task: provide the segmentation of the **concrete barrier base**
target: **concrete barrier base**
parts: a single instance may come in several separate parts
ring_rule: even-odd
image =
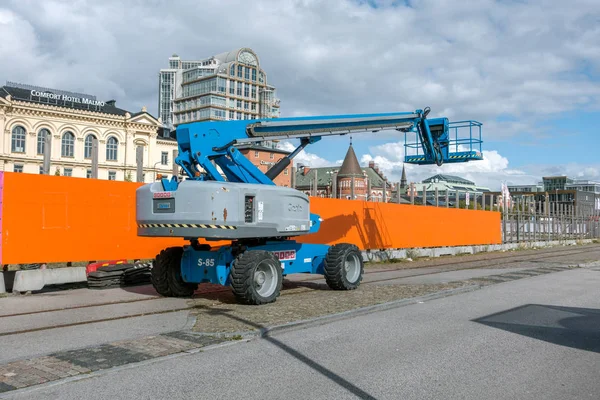
[[[6,293],[6,289],[5,284],[3,272],[0,272],[0,294]]]
[[[427,257],[454,256],[468,254],[475,254],[485,252],[534,249],[546,247],[565,246],[573,246],[579,243],[586,244],[593,243],[592,239],[579,240],[581,241],[574,240],[554,241],[546,242],[542,241],[536,242],[511,243],[507,244],[487,245],[462,246],[452,247],[428,248],[404,249],[395,249],[367,250],[362,252],[364,262],[393,262],[394,260],[409,259],[413,259],[419,257]]]
[[[47,285],[72,283],[87,282],[86,267],[65,267],[67,268],[62,268],[38,270],[32,270],[16,271],[12,291],[14,292],[21,292],[38,291],[42,289]]]

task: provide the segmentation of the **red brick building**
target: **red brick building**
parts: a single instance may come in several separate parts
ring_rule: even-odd
[[[277,142],[264,142],[259,145],[255,144],[249,145],[236,146],[239,151],[263,172],[266,172],[283,157],[287,156],[291,152],[276,148]],[[291,179],[293,168],[293,158],[290,163],[282,173],[274,179],[274,183],[279,186],[291,187]]]

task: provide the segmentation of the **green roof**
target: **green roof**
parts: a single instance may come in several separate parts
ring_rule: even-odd
[[[433,183],[436,178],[439,182],[455,183],[458,184],[475,185],[475,183],[473,182],[460,177],[451,175],[438,174],[433,176],[422,181],[422,183]]]

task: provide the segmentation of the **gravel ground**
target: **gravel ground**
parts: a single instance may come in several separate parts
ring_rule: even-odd
[[[325,285],[291,282],[285,281],[280,297],[273,303],[261,306],[252,306],[236,304],[234,297],[230,291],[207,294],[199,298],[190,300],[190,304],[196,307],[191,313],[198,319],[193,330],[197,332],[216,333],[228,333],[256,331],[261,328],[327,315],[401,299],[416,297],[440,291],[472,285],[473,281],[466,281],[443,284],[419,285],[361,285],[358,289],[351,291],[332,291]]]

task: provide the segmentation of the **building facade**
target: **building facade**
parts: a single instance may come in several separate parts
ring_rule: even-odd
[[[160,70],[159,87],[159,114],[165,126],[172,127],[182,123],[217,120],[241,120],[261,118],[277,118],[280,114],[280,101],[276,97],[276,88],[267,82],[267,75],[260,65],[259,58],[253,50],[246,48],[241,48],[223,53],[198,61],[183,61],[175,54],[169,60],[169,69]]]
[[[419,183],[413,184],[407,190],[407,195],[410,195],[411,190],[415,190],[417,194],[421,194],[422,196],[424,186],[428,197],[433,195],[434,197],[436,189],[439,197],[445,197],[446,193],[450,196],[454,195],[458,190],[459,194],[459,198],[465,198],[467,192],[471,196],[480,196],[485,193],[490,193],[490,188],[479,186],[473,182],[458,176],[438,174],[423,180]]]
[[[196,60],[183,61],[177,54],[173,54],[169,59],[169,68],[161,69],[159,73],[158,111],[158,117],[164,125],[170,129],[173,129],[173,100],[177,97],[181,95],[181,83],[183,70],[201,66],[206,61]]]
[[[577,180],[564,176],[550,176],[548,177],[543,177],[541,182],[536,185],[517,185],[508,187],[512,200],[520,202],[525,201],[534,202],[537,212],[542,212],[546,204],[550,211],[559,209],[568,210],[572,210],[577,213],[582,213],[587,214],[600,211],[600,182],[585,180]],[[493,195],[500,195],[500,192],[494,192]]]
[[[60,90],[7,82],[0,90],[0,132],[2,136],[0,143],[0,170],[39,174],[43,172],[44,155],[49,151],[50,165],[49,174],[88,178],[92,176],[92,157],[97,155],[98,179],[121,180],[136,180],[136,148],[142,145],[144,181],[149,182],[155,179],[157,174],[171,174],[173,170],[173,159],[178,145],[161,126],[160,122],[143,108],[138,112],[131,112],[117,107],[114,100],[100,101],[93,96]],[[50,146],[46,146],[46,136],[50,136]]]

